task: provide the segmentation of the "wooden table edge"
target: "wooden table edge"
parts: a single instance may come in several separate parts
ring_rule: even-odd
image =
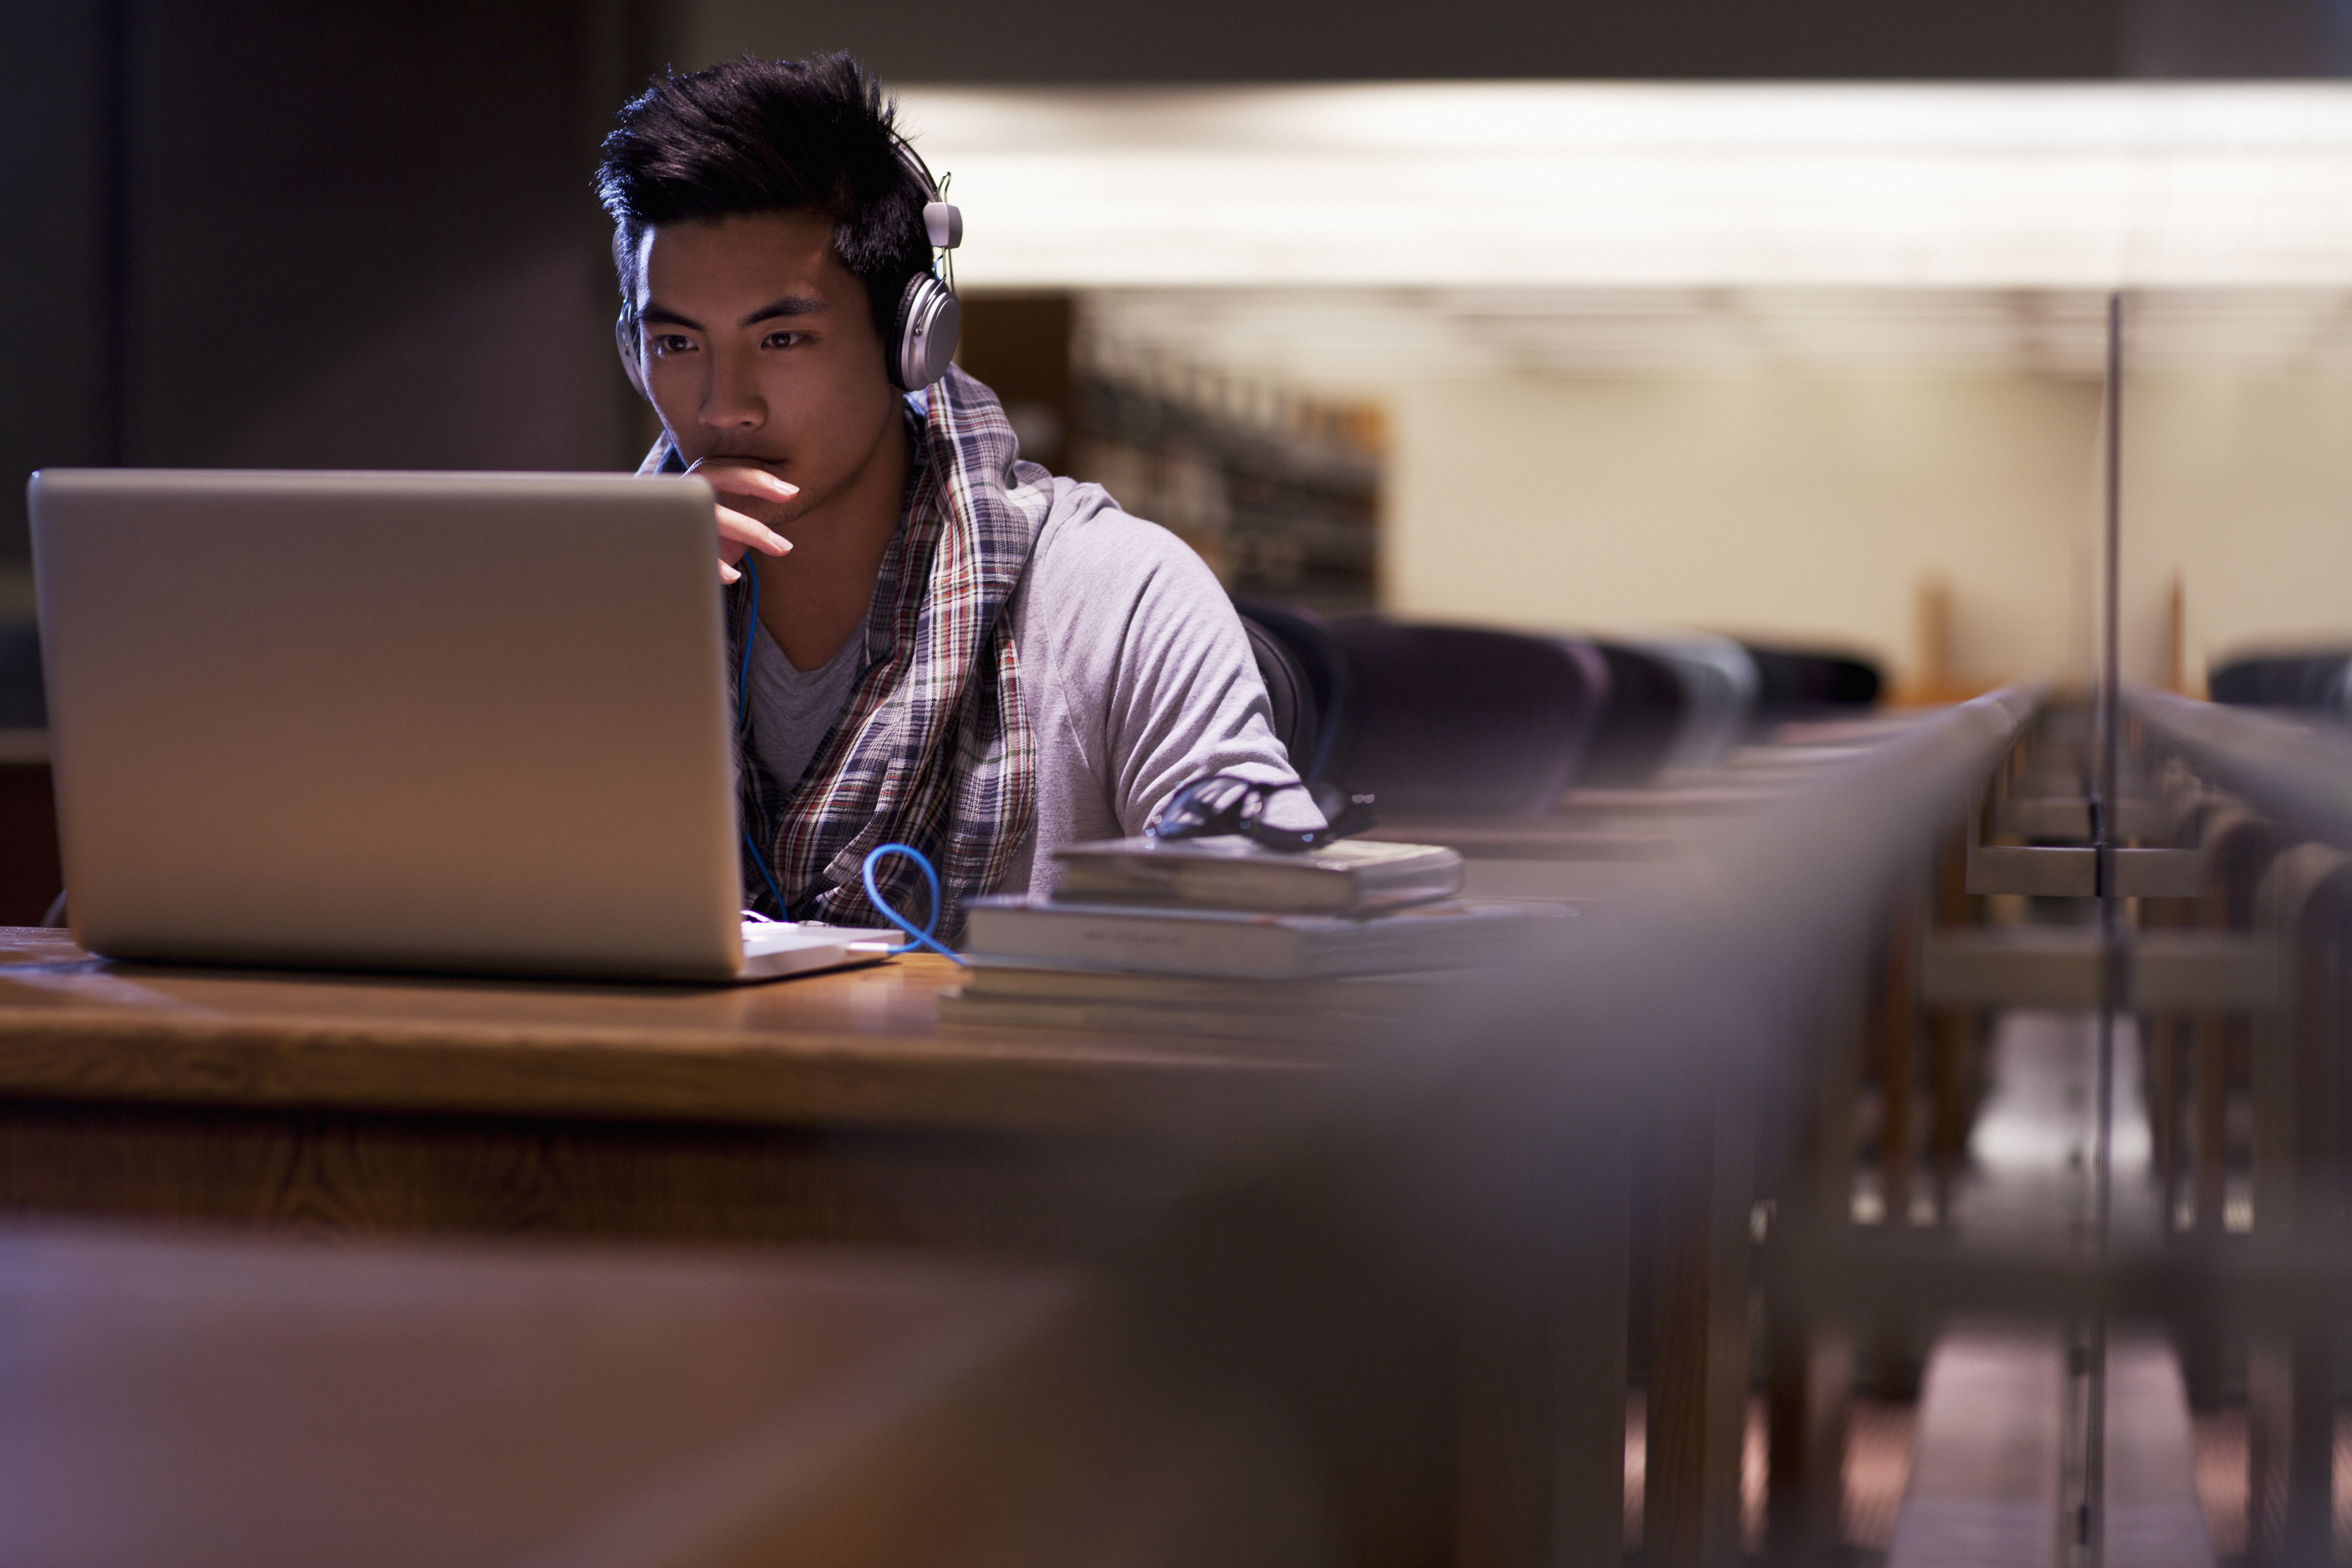
[[[992,1131],[1129,1132],[1195,1128],[1202,1116],[1294,1110],[1332,1070],[1325,1064],[1203,1053],[1197,1041],[1119,1039],[1077,1035],[1038,1051],[1030,1032],[949,1026],[923,1039],[866,1036],[366,1021],[278,1015],[261,1020],[115,1008],[0,1007],[0,1099],[238,1106],[406,1113],[678,1121],[760,1125],[855,1124]]]

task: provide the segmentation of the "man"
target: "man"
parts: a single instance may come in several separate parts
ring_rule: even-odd
[[[867,852],[885,842],[913,844],[936,862],[944,886],[940,932],[952,940],[973,895],[1050,889],[1057,846],[1139,832],[1180,785],[1215,772],[1279,782],[1292,779],[1244,632],[1215,578],[1172,534],[1124,514],[1106,493],[1018,459],[1011,426],[989,390],[954,368],[929,389],[898,386],[898,316],[911,282],[932,272],[923,209],[938,196],[894,128],[894,107],[846,55],[796,63],[746,58],[659,82],[624,110],[605,146],[598,189],[614,221],[624,362],[665,427],[640,471],[694,473],[718,490],[719,572],[730,599],[730,666],[740,679],[738,740],[748,899],[766,913],[874,925],[859,875]],[[918,916],[926,900],[916,868],[894,856],[877,870],[887,900]]]

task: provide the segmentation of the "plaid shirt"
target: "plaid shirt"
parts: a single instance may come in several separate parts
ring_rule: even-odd
[[[900,522],[881,564],[864,631],[866,663],[846,707],[799,780],[784,785],[769,775],[750,749],[748,706],[736,732],[747,903],[763,912],[845,925],[880,925],[861,885],[865,857],[881,843],[906,843],[924,851],[942,879],[941,939],[960,936],[966,902],[999,883],[1035,818],[1036,744],[1024,704],[1007,604],[1020,583],[1045,514],[1034,489],[1015,497],[1014,437],[994,396],[958,368],[930,389],[927,416],[910,426],[916,455]],[[887,901],[913,919],[929,902],[921,874],[902,856],[877,867],[877,883]],[[748,577],[728,589],[729,670],[739,671],[751,616]],[[658,471],[676,463],[665,437],[640,471]],[[767,876],[751,858],[754,842],[765,849]],[[782,910],[769,889],[770,876],[787,897]]]

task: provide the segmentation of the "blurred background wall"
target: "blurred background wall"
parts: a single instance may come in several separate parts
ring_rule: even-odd
[[[632,462],[648,430],[612,362],[606,233],[586,183],[610,111],[653,72],[736,54],[850,47],[894,84],[1003,87],[1514,79],[2050,80],[2164,77],[2332,78],[2348,59],[2342,0],[2158,0],[1894,8],[1864,0],[1621,0],[1573,6],[1204,4],[1179,10],[1066,3],[766,5],[743,0],[395,0],[363,7],[286,8],[247,0],[62,0],[0,9],[0,196],[10,217],[0,282],[21,308],[0,384],[0,469],[76,463],[609,468]],[[1507,307],[1488,313],[1501,348],[1475,364],[1445,353],[1306,366],[1170,340],[1134,289],[994,285],[974,278],[974,367],[1025,388],[1032,436],[1074,468],[1099,460],[1246,581],[1428,616],[1551,625],[1693,624],[1848,640],[1914,678],[1937,658],[1969,683],[2061,667],[2077,644],[2096,367],[2077,352],[1654,353],[1642,342],[1567,353],[1521,341]],[[2149,668],[2169,660],[2168,582],[2186,578],[2191,665],[2211,645],[2288,631],[2352,636],[2352,616],[2301,563],[2336,560],[2349,476],[2325,438],[2342,400],[2330,348],[2291,361],[2185,373],[2144,400],[2164,474],[2134,492],[2149,543],[2133,635]],[[1295,453],[1240,462],[1233,495],[1202,501],[1199,471],[1100,427],[1161,406],[1301,437]],[[1343,565],[1299,578],[1297,543],[1246,532],[1251,496],[1309,510]],[[29,610],[22,507],[13,479],[0,511],[0,616]],[[1087,367],[1146,362],[1149,401],[1081,405]],[[1706,321],[1720,300],[1667,292],[1645,303],[1605,295],[1591,309]],[[1942,656],[1921,653],[1918,604],[1944,592],[1951,631]],[[975,237],[1024,215],[974,210]],[[1379,237],[1340,231],[1335,253],[1376,247]]]
[[[2212,653],[2352,645],[2352,326],[2341,306],[2326,313],[2322,340],[2283,360],[2244,353],[2247,343],[2262,342],[2277,312],[2254,300],[2217,307],[2216,334],[2227,332],[2241,352],[2212,352],[2189,363],[2159,364],[2128,377],[2125,490],[2130,534],[2126,551],[2121,649],[2127,675],[2159,685],[2179,675],[2193,689]]]
[[[0,190],[15,240],[0,258],[8,296],[29,309],[0,384],[0,457],[11,473],[67,462],[558,468],[610,466],[632,421],[604,335],[589,331],[610,310],[609,259],[587,180],[602,121],[656,62],[648,14],[592,0],[403,0],[377,6],[289,8],[246,0],[60,0],[0,8],[0,103],[13,153],[0,162]],[[0,559],[25,557],[21,501],[14,485],[0,523]]]
[[[2078,600],[2088,585],[2083,542],[2093,477],[2084,458],[2098,421],[2095,386],[2047,376],[1821,372],[1507,381],[1402,387],[1393,401],[1397,436],[1388,574],[1397,607],[1420,617],[1618,629],[1690,624],[1763,637],[1842,639],[1881,658],[1907,680],[1920,674],[1919,595],[1940,584],[1951,616],[1945,674],[1960,684],[1989,684],[2022,671],[2071,669],[2080,662]]]

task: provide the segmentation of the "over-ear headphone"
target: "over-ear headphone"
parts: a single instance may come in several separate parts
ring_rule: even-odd
[[[894,321],[888,366],[893,384],[908,392],[930,385],[946,374],[958,342],[961,309],[952,288],[952,258],[946,280],[931,268],[911,277],[903,289]],[[922,213],[929,247],[950,253],[961,243],[962,223],[960,209],[948,202],[925,163],[903,136],[894,137],[900,159],[929,197]]]
[[[897,307],[889,339],[885,344],[886,368],[894,385],[907,392],[929,386],[943,377],[951,363],[960,332],[960,307],[953,289],[951,257],[944,280],[935,268],[909,277]],[[948,253],[961,244],[962,222],[960,208],[943,199],[945,195],[910,143],[894,133],[896,150],[903,165],[929,198],[922,212],[929,246]],[[625,305],[615,323],[615,341],[626,376],[639,395],[650,401],[643,378],[634,305]]]

